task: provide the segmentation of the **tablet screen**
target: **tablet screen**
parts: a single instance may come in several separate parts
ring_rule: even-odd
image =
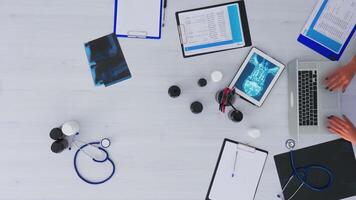
[[[230,88],[234,87],[236,89],[236,93],[260,107],[276,81],[280,75],[284,68],[284,65],[273,59],[259,50],[255,48],[253,48],[242,65],[234,79],[230,85]]]

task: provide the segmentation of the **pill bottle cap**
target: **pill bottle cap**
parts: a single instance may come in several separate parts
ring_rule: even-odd
[[[59,153],[66,149],[68,146],[68,141],[64,139],[60,139],[62,140],[58,140],[52,143],[51,147],[51,151],[55,153]]]
[[[223,76],[222,72],[218,71],[215,71],[211,73],[211,78],[213,82],[218,82],[222,80]]]
[[[79,123],[75,121],[67,121],[69,122],[65,122],[62,126],[61,129],[62,131],[65,135],[70,136],[74,135],[78,133],[80,128]]]
[[[180,96],[181,92],[181,90],[178,86],[174,85],[175,86],[171,86],[168,91],[169,96],[173,98]]]
[[[234,110],[229,113],[229,117],[232,121],[237,122],[238,122],[242,121],[243,117],[243,113],[242,112],[237,110]]]
[[[50,138],[54,139],[52,140],[57,140],[62,139],[64,135],[63,134],[62,130],[59,128],[53,128],[50,132]]]
[[[200,102],[196,101],[197,102],[193,102],[190,107],[192,113],[197,114],[202,112],[203,108],[203,106]]]
[[[198,85],[201,87],[205,87],[207,84],[207,80],[204,78],[202,78],[198,80]]]

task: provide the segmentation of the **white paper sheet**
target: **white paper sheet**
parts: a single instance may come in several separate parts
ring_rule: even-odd
[[[356,18],[355,14],[356,10],[356,0],[329,0],[327,4],[315,26],[314,29],[320,33],[342,44],[346,41],[351,31],[354,27]]]
[[[219,42],[232,39],[231,33],[231,29],[229,23],[229,17],[227,12],[226,7],[218,7],[205,10],[200,10],[189,13],[183,13],[179,15],[181,24],[184,26],[184,41],[186,46],[191,46],[204,44],[208,43]]]
[[[223,50],[233,48],[241,47],[245,45],[243,36],[242,27],[241,17],[239,11],[239,7],[238,3],[221,6],[181,13],[180,12],[178,16],[180,24],[180,33],[181,41],[184,47],[185,55],[192,55],[209,52]],[[230,20],[230,16],[236,17],[238,21],[236,29],[233,29],[242,37],[241,41],[237,42],[227,42],[234,40],[232,27],[236,27],[231,25]],[[231,15],[231,9],[229,12],[230,7],[235,7],[236,14],[239,16]],[[192,50],[187,50],[186,48],[196,47],[200,46],[199,48],[195,48]],[[201,47],[205,45],[205,47]],[[221,43],[218,45],[216,44]]]
[[[330,50],[336,53],[340,52],[343,46],[352,32],[355,26],[356,18],[356,0],[319,0],[307,22],[302,31],[303,35],[325,47]]]
[[[259,150],[252,151],[246,150],[243,145],[237,144],[227,141],[224,148],[217,171],[216,172],[214,181],[212,185],[209,197],[212,200],[234,200],[238,199],[249,200],[253,200],[256,192],[260,177],[262,173],[267,156],[267,152],[257,151]],[[234,171],[235,160],[235,156],[236,159],[236,166]],[[236,156],[236,150],[238,152],[237,157]],[[232,173],[234,173],[234,177],[232,177]]]
[[[128,35],[134,37],[160,37],[161,21],[161,14],[162,0],[117,0],[117,4],[116,27],[116,35]]]

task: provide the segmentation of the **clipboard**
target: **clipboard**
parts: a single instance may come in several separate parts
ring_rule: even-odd
[[[249,200],[253,200],[255,196],[259,182],[267,159],[268,153],[267,151],[246,145],[226,138],[223,143],[217,163],[214,172],[208,191],[206,198],[206,200],[234,200],[238,199]]]
[[[251,46],[252,44],[244,0],[238,1],[188,10],[176,12],[176,18],[181,47],[184,58],[201,55],[223,51]]]
[[[129,38],[152,39],[160,39],[161,37],[162,18],[163,10],[163,0],[115,0],[114,19],[114,32],[117,37]]]
[[[356,0],[347,0],[343,1],[331,0],[319,0],[297,40],[301,43],[317,52],[327,58],[333,61],[339,60],[344,51],[351,39],[356,29],[355,19],[356,20]]]

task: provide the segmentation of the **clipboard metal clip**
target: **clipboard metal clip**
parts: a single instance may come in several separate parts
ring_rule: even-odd
[[[178,26],[179,37],[180,39],[181,44],[186,44],[187,42],[187,40],[185,36],[185,26],[182,24]]]
[[[148,34],[147,31],[137,31],[131,30],[133,31],[128,31],[127,34],[128,37],[133,38],[140,38],[142,39],[146,38]]]
[[[256,152],[256,148],[248,145],[239,143],[238,145],[237,143],[237,149],[249,152],[254,153]]]

